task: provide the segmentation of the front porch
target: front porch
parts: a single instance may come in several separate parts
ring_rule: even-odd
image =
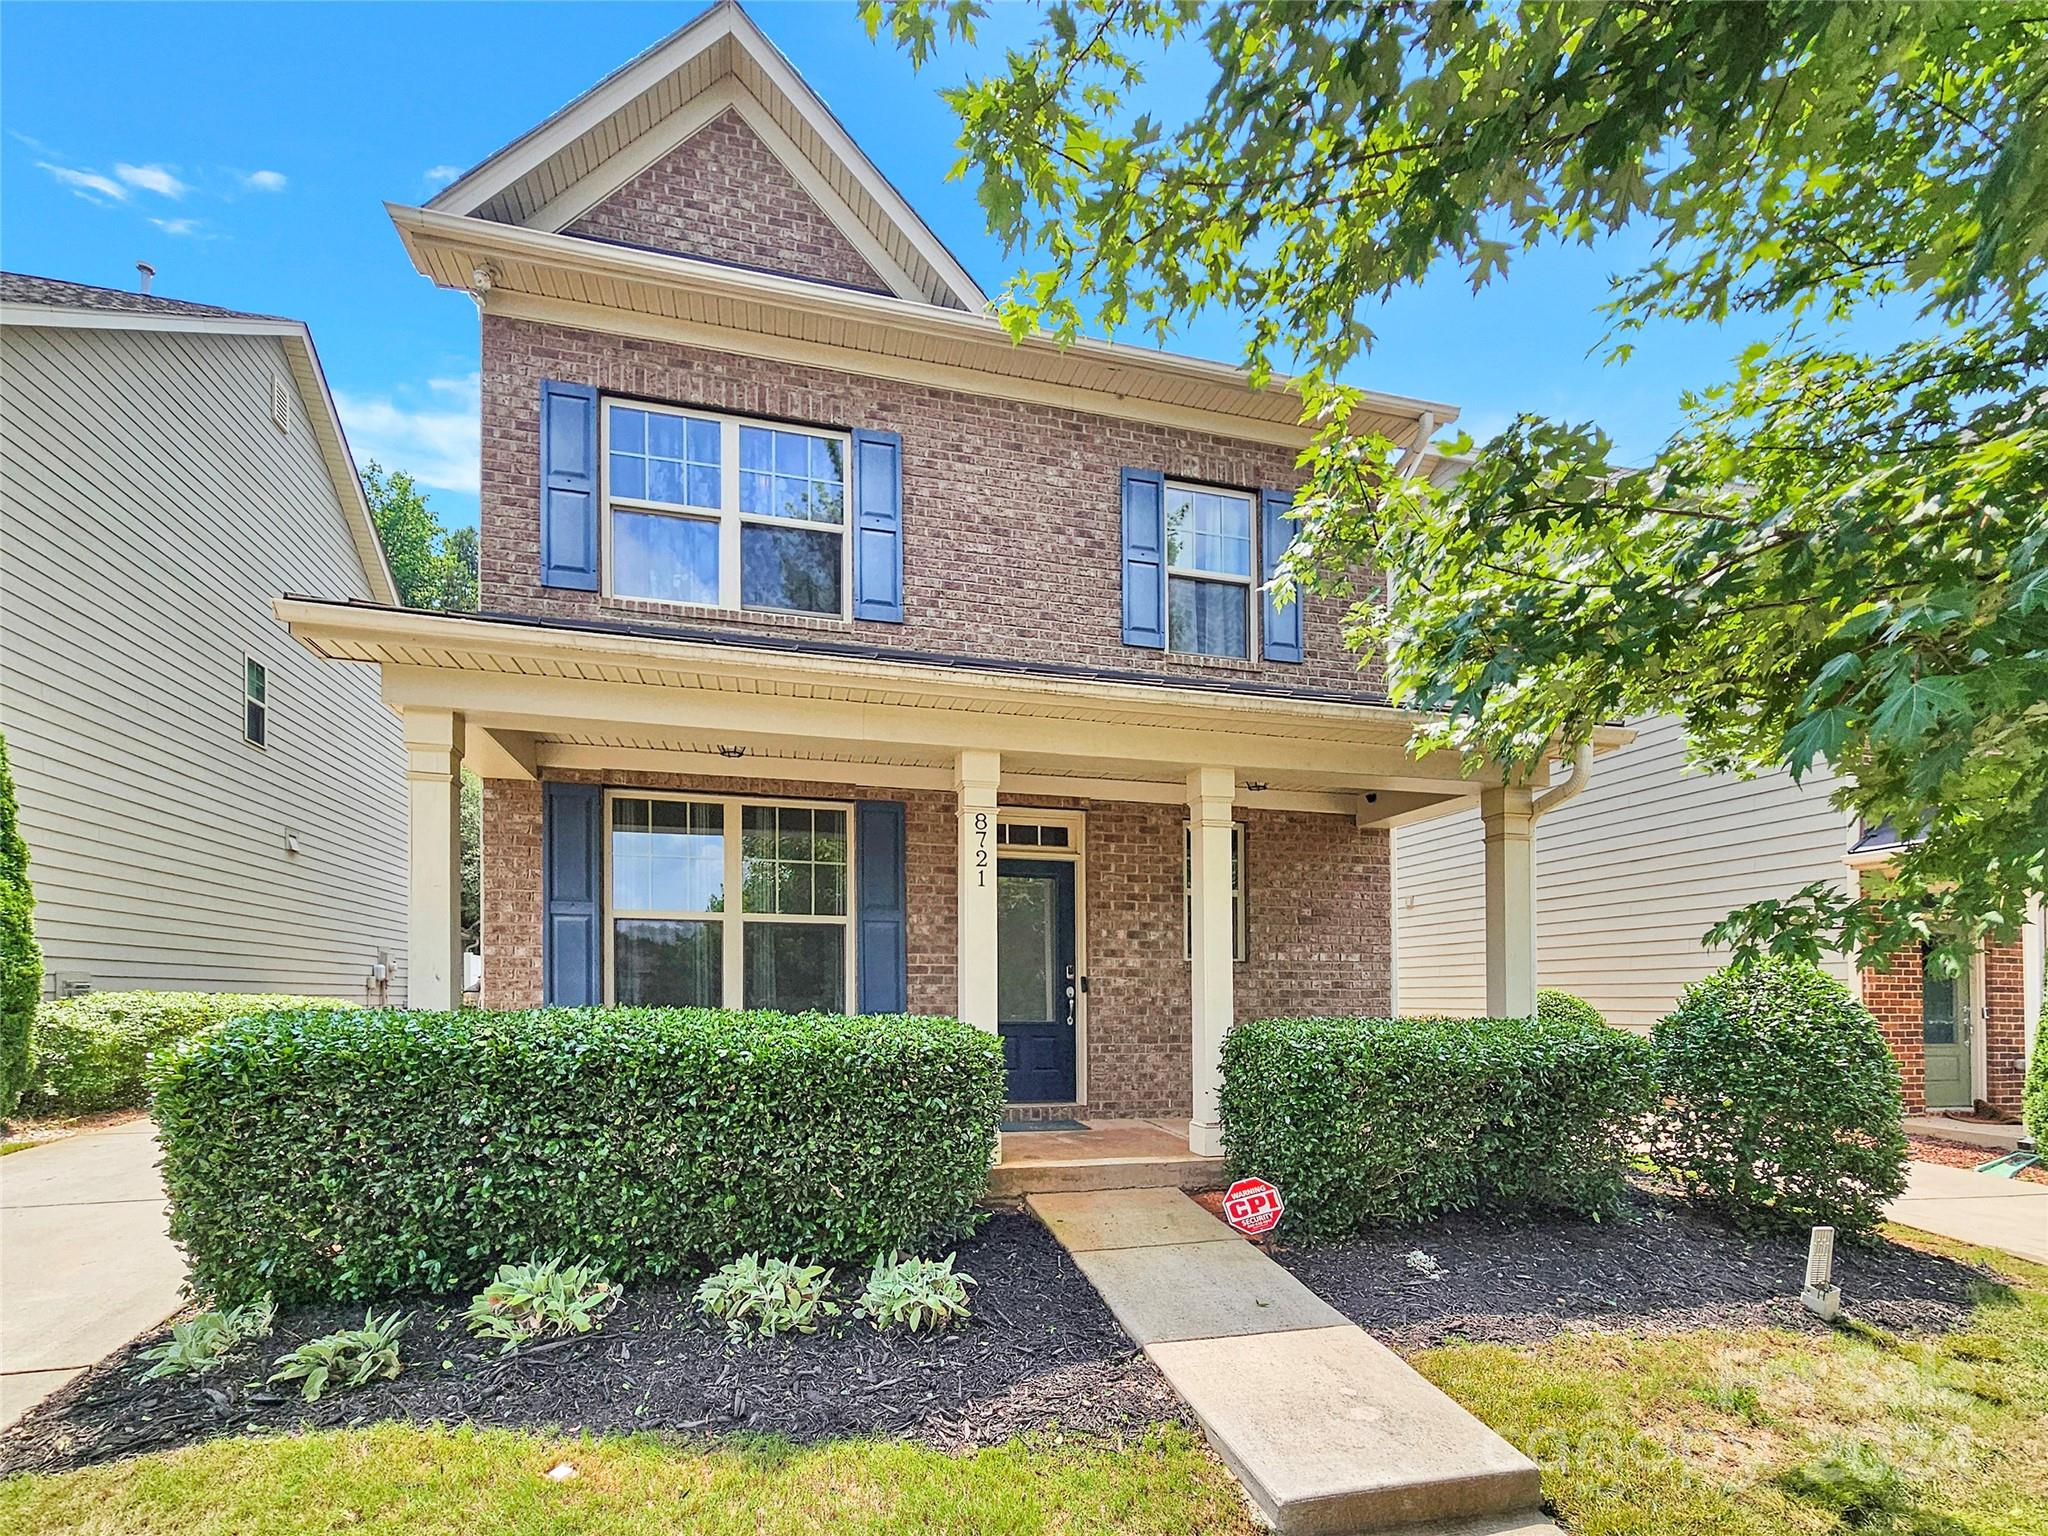
[[[398,611],[288,598],[277,605],[296,636],[325,656],[380,665],[386,701],[405,717],[412,813],[411,1003],[454,1007],[461,975],[457,924],[457,778],[465,765],[485,778],[485,1001],[490,1006],[687,1001],[702,1006],[950,1013],[1003,1037],[1016,1098],[1092,1124],[1088,1133],[1020,1132],[1003,1149],[1022,1179],[1208,1182],[1221,1149],[1218,1098],[1222,1035],[1238,1017],[1394,1009],[1389,828],[1479,801],[1485,823],[1488,1008],[1508,1015],[1533,1010],[1532,792],[1439,754],[1417,760],[1407,752],[1415,717],[1368,696],[1295,688],[1230,675],[1107,674],[862,651],[801,638]],[[757,958],[752,929],[792,919],[788,898],[756,894],[752,847],[741,845],[769,812],[795,811],[808,867],[794,920],[815,925],[797,942],[787,930]],[[629,822],[677,834],[662,852],[696,899],[623,897],[613,846]],[[805,989],[792,994],[774,973],[781,937],[804,949]],[[621,925],[634,928],[632,964],[621,964]],[[649,933],[671,947],[644,960]]]
[[[1162,1120],[1103,1119],[1083,1122],[1082,1130],[1003,1131],[999,1164],[991,1171],[990,1195],[997,1198],[1020,1198],[1028,1194],[1148,1188],[1198,1190],[1216,1187],[1224,1181],[1222,1157],[1197,1155],[1189,1148],[1185,1123]]]

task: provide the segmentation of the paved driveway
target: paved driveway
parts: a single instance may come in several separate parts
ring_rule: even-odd
[[[160,1324],[179,1308],[186,1265],[169,1239],[153,1124],[145,1118],[0,1157],[0,1427],[13,1423],[45,1396],[133,1337]]]
[[[2048,1265],[2048,1186],[2024,1180],[2003,1180],[1964,1169],[1916,1161],[1911,1164],[1908,1190],[1888,1208],[1887,1216],[1896,1222],[1951,1238],[1996,1248]]]

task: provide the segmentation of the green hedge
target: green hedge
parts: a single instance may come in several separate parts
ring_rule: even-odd
[[[1609,1022],[1592,1004],[1573,994],[1558,989],[1538,989],[1536,1017],[1539,1021],[1566,1024],[1606,1027]]]
[[[1336,1236],[1378,1223],[1411,1222],[1481,1204],[1532,1205],[1599,1215],[1614,1209],[1625,1196],[1625,1168],[1651,1098],[1648,1042],[1619,1030],[1571,1022],[1481,1019],[1282,1019],[1245,1022],[1226,1035],[1223,1051],[1222,1123],[1230,1176],[1262,1175],[1278,1185],[1287,1204],[1287,1227],[1299,1235]]]
[[[282,1009],[351,1007],[331,999],[261,994],[216,994],[192,992],[127,992],[91,994],[43,1003],[36,1014],[34,1074],[23,1108],[45,1115],[75,1115],[146,1107],[148,1100],[147,1061],[153,1052],[231,1018]]]
[[[1823,1223],[1851,1233],[1872,1227],[1905,1184],[1909,1149],[1903,1132],[1901,1072],[1874,1019],[1841,982],[1803,961],[1771,960],[1725,968],[1687,987],[1676,1010],[1657,1025],[1653,1035],[1665,1104],[1657,1123],[1655,1158],[1694,1197],[1748,1230],[1798,1230]]]
[[[33,1064],[32,1024],[41,988],[42,964],[33,924],[34,900],[28,872],[29,854],[19,830],[17,804],[4,738],[0,736],[0,1120],[13,1113],[30,1080]]]
[[[2037,1035],[2023,1088],[2023,1121],[2029,1135],[2039,1149],[2048,1155],[2048,1038]]]
[[[868,1262],[880,1251],[915,1251],[967,1229],[986,1184],[1005,1087],[997,1037],[949,1019],[635,1009],[499,1012],[289,1011],[231,1021],[159,1057],[155,1099],[175,1238],[187,1247],[195,1285],[230,1303],[270,1291],[281,1301],[356,1300],[477,1288],[502,1261],[558,1252],[598,1261],[624,1282],[710,1267],[751,1251],[837,1263]]]

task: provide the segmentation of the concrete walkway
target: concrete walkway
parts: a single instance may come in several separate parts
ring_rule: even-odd
[[[40,1400],[137,1335],[157,1326],[179,1309],[186,1265],[170,1241],[153,1124],[144,1117],[134,1121],[0,1157],[0,1427],[14,1423]]]
[[[2000,1179],[1969,1170],[1916,1161],[1910,1164],[1908,1189],[1886,1209],[1889,1220],[1954,1239],[1992,1247],[2048,1265],[2048,1186],[2021,1179]]]
[[[1539,1515],[1540,1481],[1536,1465],[1179,1190],[1155,1188],[1031,1195],[1027,1203],[1075,1259],[1124,1328],[1168,1378],[1265,1518],[1284,1535],[1429,1530],[1555,1536],[1556,1528]]]

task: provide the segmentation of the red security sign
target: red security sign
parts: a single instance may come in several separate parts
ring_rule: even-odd
[[[1279,1190],[1263,1178],[1247,1178],[1235,1182],[1226,1193],[1223,1203],[1223,1215],[1232,1226],[1250,1236],[1259,1236],[1268,1232],[1276,1225],[1285,1209]]]

